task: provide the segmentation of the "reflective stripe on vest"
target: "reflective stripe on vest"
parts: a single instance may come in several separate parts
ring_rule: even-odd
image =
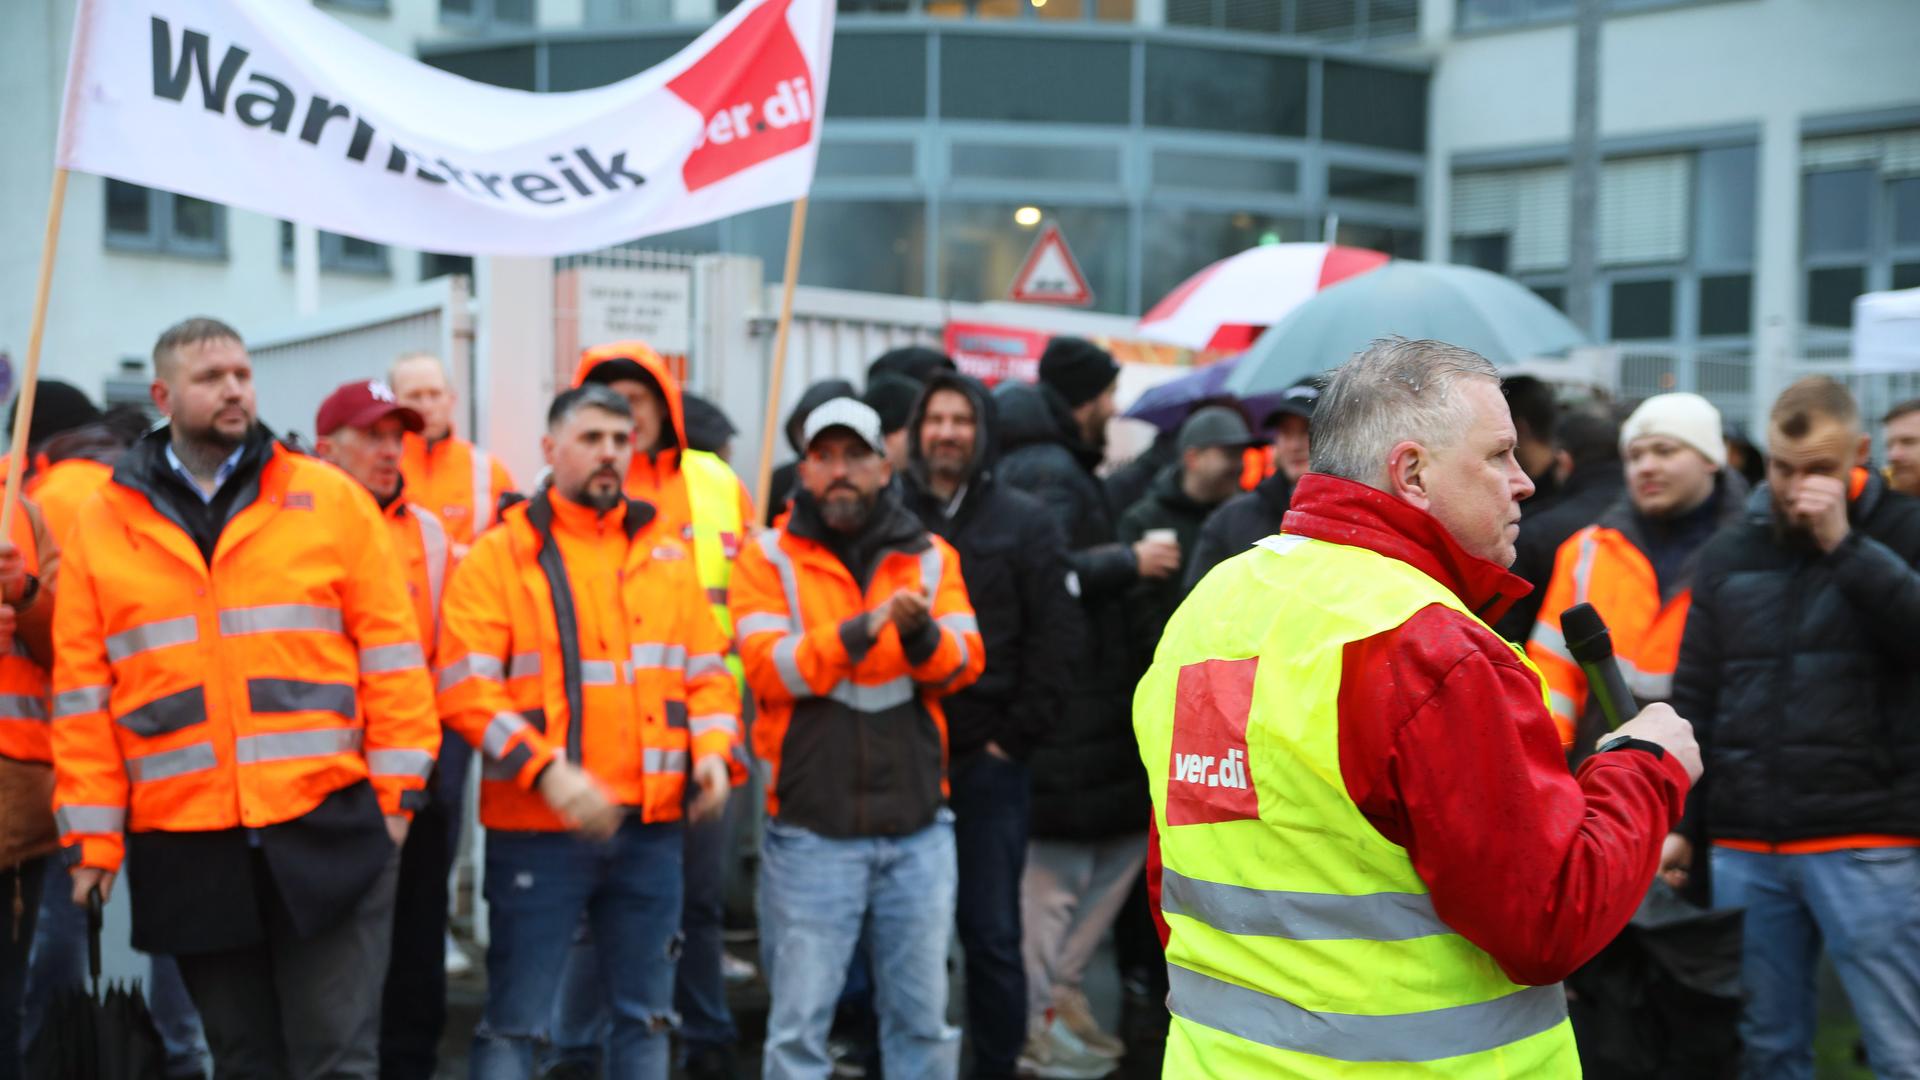
[[[1168,1076],[1390,1077],[1407,1074],[1394,1063],[1419,1062],[1421,1077],[1573,1077],[1580,1073],[1561,986],[1524,988],[1507,979],[1492,958],[1441,921],[1407,851],[1383,838],[1354,804],[1341,778],[1339,738],[1340,667],[1346,644],[1390,631],[1432,604],[1474,618],[1457,596],[1411,566],[1367,550],[1288,535],[1264,539],[1250,556],[1226,562],[1200,583],[1166,628],[1152,667],[1135,692],[1134,723],[1160,829],[1172,1020],[1165,1067]],[[1235,771],[1206,767],[1208,757],[1242,762]]]
[[[861,712],[879,712],[912,703],[918,693],[911,677],[903,676],[879,684],[863,685],[846,678],[823,694],[816,693],[806,680],[798,665],[797,650],[805,634],[801,626],[796,572],[790,557],[778,544],[779,531],[771,529],[761,531],[758,542],[780,578],[791,614],[787,620],[770,613],[756,613],[742,618],[742,636],[775,629],[786,633],[775,645],[772,654],[775,669],[787,690],[796,698],[825,697]],[[931,547],[919,556],[923,584],[930,584],[930,591],[937,591],[942,566],[938,549]],[[969,653],[964,639],[959,638],[963,660],[957,671],[964,671]]]
[[[680,455],[680,472],[686,487],[697,576],[724,636],[732,637],[733,627],[728,604],[728,591],[732,565],[745,522],[741,521],[738,477],[724,461],[710,452],[687,450]]]
[[[476,445],[469,444],[471,479],[473,535],[475,539],[494,522],[495,502],[491,489],[492,475],[492,460],[489,454]]]
[[[449,540],[444,526],[432,513],[417,509],[412,515],[418,525],[426,558],[431,607],[434,614],[435,628],[437,632],[442,593],[444,588],[447,561],[449,553]]]

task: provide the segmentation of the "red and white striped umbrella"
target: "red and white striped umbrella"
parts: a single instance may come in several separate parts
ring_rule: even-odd
[[[1192,276],[1165,297],[1142,318],[1137,329],[1141,337],[1193,349],[1232,352],[1246,349],[1266,329],[1323,289],[1342,280],[1384,266],[1390,257],[1367,249],[1320,243],[1282,243],[1258,246],[1212,264]]]

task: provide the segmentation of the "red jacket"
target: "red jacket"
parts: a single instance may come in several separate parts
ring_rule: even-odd
[[[1513,981],[1537,986],[1562,980],[1606,945],[1642,901],[1666,834],[1679,822],[1690,781],[1676,759],[1628,751],[1590,757],[1572,777],[1537,679],[1492,630],[1448,608],[1433,605],[1391,631],[1348,645],[1339,700],[1339,740],[1342,776],[1351,799],[1383,837],[1406,848],[1443,921],[1491,955]],[[1297,488],[1281,531],[1371,550],[1412,565],[1450,589],[1489,623],[1530,588],[1503,568],[1466,553],[1435,518],[1371,487],[1312,473]],[[1461,784],[1465,775],[1497,778],[1490,784]]]

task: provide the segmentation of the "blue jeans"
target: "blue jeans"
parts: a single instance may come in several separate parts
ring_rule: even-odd
[[[1714,906],[1746,908],[1742,960],[1746,997],[1741,1023],[1743,1047],[1742,1074],[1748,1080],[1810,1080],[1814,1076],[1812,1046],[1816,1021],[1816,965],[1823,942],[1831,957],[1862,1029],[1871,1065],[1880,1080],[1920,1079],[1920,848],[1861,849],[1802,855],[1759,854],[1716,847],[1711,853]]]
[[[1031,795],[1027,765],[999,758],[982,750],[954,764],[951,774],[951,804],[954,812],[958,871],[957,925],[965,959],[968,1026],[973,1045],[975,1077],[1011,1077],[1028,1033],[1026,977],[1022,958],[1021,883],[1028,841]]]
[[[818,1080],[829,1075],[828,1033],[855,944],[865,927],[871,952],[884,1067],[887,1075],[925,1080],[951,1080],[958,1072],[959,1031],[945,1022],[949,982],[945,963],[954,915],[957,874],[951,812],[942,810],[934,824],[903,837],[829,838],[773,818],[766,823],[761,872],[760,909],[764,965],[772,992],[762,1073],[765,1080]]]
[[[602,844],[566,834],[491,830],[487,840],[485,893],[489,904],[488,993],[485,1014],[475,1034],[470,1075],[477,1080],[525,1080],[532,1072],[538,1047],[546,1041],[567,952],[584,914],[599,947],[602,998],[614,1019],[606,1053],[608,1077],[665,1079],[670,1068],[670,1032],[678,1023],[672,1009],[672,988],[680,941],[682,828],[678,822],[649,825],[629,816],[613,839]]]

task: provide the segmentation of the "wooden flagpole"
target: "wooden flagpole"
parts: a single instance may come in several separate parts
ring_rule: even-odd
[[[4,495],[0,495],[0,539],[9,539],[22,487],[30,437],[31,416],[35,399],[52,275],[61,224],[68,173],[66,167],[57,167],[54,171],[26,357],[17,398],[10,455],[7,467]]]
[[[755,507],[763,514],[768,513],[774,447],[778,436],[781,390],[790,334],[795,289],[800,268],[808,201],[806,195],[793,202],[785,264],[781,304],[767,393],[766,406],[756,489]]]

